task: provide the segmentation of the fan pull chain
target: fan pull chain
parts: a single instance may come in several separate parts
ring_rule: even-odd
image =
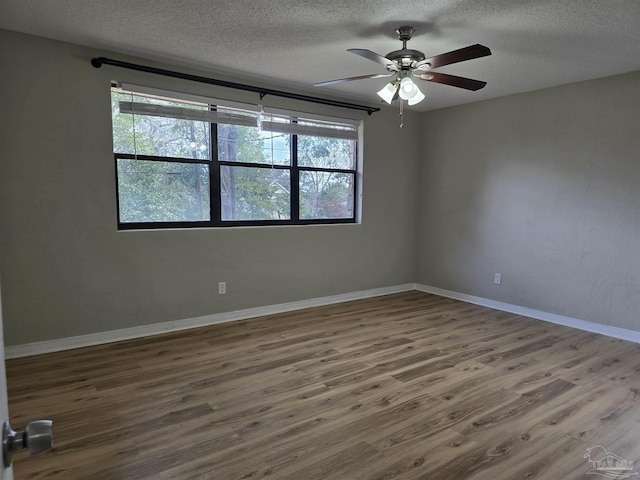
[[[399,127],[402,128],[403,128],[404,122],[403,113],[404,115],[403,109],[403,105],[404,103],[402,99],[400,99],[399,104],[399,109],[400,123]]]

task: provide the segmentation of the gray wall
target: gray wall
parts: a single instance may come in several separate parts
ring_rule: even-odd
[[[640,330],[640,72],[627,74],[425,113],[423,127],[419,253],[419,283],[585,320]],[[494,272],[503,273],[503,285],[493,285]]]
[[[116,231],[115,181],[111,139],[109,87],[112,79],[258,104],[257,95],[107,67],[95,70],[88,61],[98,55],[127,59],[121,55],[0,30],[1,99],[0,138],[0,267],[6,344],[11,345],[105,331],[413,282],[416,275],[420,115],[410,115],[403,130],[398,129],[396,108],[372,115],[265,97],[265,105],[365,119],[363,221],[358,225],[208,229],[125,232]],[[227,281],[228,295],[217,296],[217,281]]]
[[[10,345],[60,338],[412,282],[429,285],[586,320],[640,330],[640,72],[544,90],[420,114],[410,114],[403,129],[398,129],[396,107],[371,116],[266,97],[265,104],[305,111],[365,119],[363,223],[358,225],[117,232],[110,130],[109,82],[117,80],[253,103],[259,102],[256,95],[105,67],[96,71],[88,62],[99,54],[127,60],[126,56],[0,30],[0,96],[0,265],[6,343]],[[217,296],[217,281],[228,281],[228,295]],[[493,272],[503,273],[503,286],[493,285]],[[223,78],[219,72],[193,72]]]

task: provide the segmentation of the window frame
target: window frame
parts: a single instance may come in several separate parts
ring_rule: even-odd
[[[359,222],[359,191],[361,172],[360,147],[362,123],[354,120],[333,118],[337,124],[341,121],[355,126],[358,138],[353,140],[355,144],[353,155],[353,169],[305,166],[298,165],[298,140],[299,134],[289,133],[290,164],[284,165],[264,163],[241,162],[218,159],[218,123],[209,120],[210,147],[209,159],[183,158],[130,153],[119,153],[114,151],[114,169],[115,173],[117,226],[118,230],[155,230],[201,228],[215,228],[265,226],[354,224]],[[118,176],[118,159],[167,162],[185,164],[199,164],[208,166],[210,220],[184,221],[122,222],[120,208],[120,182]],[[223,166],[254,168],[270,168],[290,171],[290,219],[235,220],[222,220],[221,170]],[[353,177],[352,217],[332,218],[300,218],[300,173],[305,171],[347,174]],[[317,119],[324,122],[324,117],[316,115],[282,110],[277,110],[277,114],[290,116],[292,123],[299,118],[306,121]],[[237,103],[214,99],[205,99],[211,110],[233,108]],[[175,92],[161,91],[163,97],[179,101],[186,98]],[[143,95],[147,93],[135,90],[129,90],[134,94]],[[309,135],[319,137],[320,135]]]

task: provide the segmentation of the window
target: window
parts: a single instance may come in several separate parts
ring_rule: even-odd
[[[288,112],[261,113],[256,106],[238,106],[216,101],[147,89],[143,91],[112,87],[113,142],[117,183],[118,228],[123,229],[329,223],[354,223],[356,218],[357,152],[358,123],[349,120],[337,121]]]

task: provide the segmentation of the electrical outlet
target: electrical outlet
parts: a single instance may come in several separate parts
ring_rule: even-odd
[[[226,294],[226,282],[218,282],[218,294],[222,295]]]
[[[499,285],[501,285],[502,281],[502,277],[501,273],[495,273],[494,276],[494,284]]]

